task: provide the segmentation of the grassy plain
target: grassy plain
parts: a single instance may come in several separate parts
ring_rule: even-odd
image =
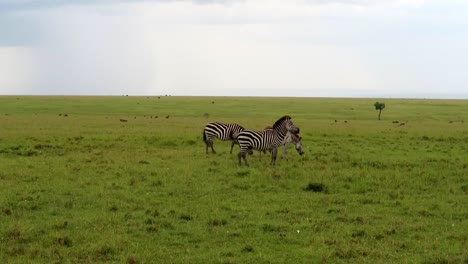
[[[214,97],[69,97],[0,96],[0,262],[5,263],[464,263],[468,263],[468,101],[456,100]],[[238,167],[236,153],[229,154],[230,142],[215,141],[217,153],[206,155],[202,135],[203,126],[209,121],[237,122],[248,128],[261,129],[286,114],[291,115],[296,125],[300,127],[306,154],[300,157],[290,148],[289,160],[279,159],[275,167],[269,166],[269,154],[258,159],[258,153],[247,157],[251,167]],[[380,100],[387,105],[379,122],[373,104]]]

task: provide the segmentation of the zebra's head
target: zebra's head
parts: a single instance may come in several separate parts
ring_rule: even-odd
[[[277,121],[275,123],[273,126],[274,129],[280,129],[282,130],[284,128],[288,131],[294,134],[298,134],[300,131],[300,130],[297,126],[296,127],[292,121],[290,116],[284,116]]]
[[[304,153],[302,146],[302,137],[296,134],[292,134],[292,141],[294,144],[296,151],[301,155],[305,154]]]

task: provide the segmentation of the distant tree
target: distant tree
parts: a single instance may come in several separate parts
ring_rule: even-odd
[[[379,110],[378,119],[379,121],[380,119],[381,113],[384,108],[385,108],[385,104],[383,103],[376,102],[374,105],[376,110]]]

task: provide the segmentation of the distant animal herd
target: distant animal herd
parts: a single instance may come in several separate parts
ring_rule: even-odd
[[[206,145],[206,153],[209,154],[209,148],[211,148],[212,153],[216,153],[213,147],[214,139],[217,138],[224,141],[228,140],[232,141],[230,152],[231,154],[235,144],[238,144],[240,148],[238,155],[238,160],[240,167],[242,164],[242,160],[244,160],[245,166],[249,165],[246,159],[247,153],[252,154],[254,149],[262,152],[271,151],[271,165],[275,165],[278,149],[280,146],[284,146],[284,155],[287,155],[287,144],[292,143],[300,155],[304,154],[302,147],[302,139],[299,135],[300,130],[292,121],[290,116],[286,115],[277,120],[272,126],[269,126],[260,131],[246,129],[241,125],[234,123],[211,122],[205,125],[203,135],[203,139]]]

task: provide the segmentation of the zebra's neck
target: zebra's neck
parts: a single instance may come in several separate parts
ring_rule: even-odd
[[[286,136],[288,132],[288,131],[285,125],[281,125],[281,126],[274,127],[273,130],[275,130],[276,133],[278,138],[282,141]]]
[[[299,136],[298,136],[293,133],[289,132],[288,134],[291,136],[289,136],[291,140],[290,141],[295,143],[299,142]]]

